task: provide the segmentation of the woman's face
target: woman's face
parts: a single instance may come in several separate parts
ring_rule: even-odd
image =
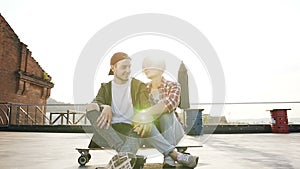
[[[147,68],[144,68],[143,70],[144,74],[148,77],[146,78],[153,79],[157,77],[161,77],[163,73],[163,70],[162,70],[158,68],[151,67]]]
[[[158,56],[154,57],[152,57],[148,56],[144,58],[143,65],[143,71],[147,77],[148,78],[152,80],[155,78],[161,78],[162,74],[164,73],[165,67],[165,62],[163,58]]]

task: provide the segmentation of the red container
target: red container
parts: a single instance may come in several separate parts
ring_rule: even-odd
[[[292,110],[290,109],[272,109],[274,110],[270,110],[272,121],[272,132],[275,133],[289,133],[288,119],[287,114],[287,110]]]

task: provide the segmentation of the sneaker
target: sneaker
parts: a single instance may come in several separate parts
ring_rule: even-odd
[[[169,156],[166,156],[164,157],[163,168],[175,168],[176,166],[176,164],[174,160]]]
[[[179,153],[178,154],[177,159],[178,163],[179,163],[183,165],[191,168],[195,168],[197,165],[199,157],[187,154]]]
[[[105,167],[108,169],[133,169],[134,164],[132,164],[133,159],[135,159],[133,154],[129,153],[121,152],[122,153],[118,153],[118,154],[113,156],[113,157],[109,162],[109,164]]]

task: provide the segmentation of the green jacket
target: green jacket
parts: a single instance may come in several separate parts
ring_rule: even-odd
[[[135,112],[150,107],[149,94],[149,92],[145,84],[142,82],[134,78],[132,78],[131,83],[131,94],[134,111]],[[111,107],[112,101],[112,94],[111,89],[112,83],[111,81],[107,83],[102,83],[97,95],[93,102],[94,102],[98,103],[99,107],[102,105],[110,105]]]

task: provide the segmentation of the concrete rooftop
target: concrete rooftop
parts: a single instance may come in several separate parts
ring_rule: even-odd
[[[300,169],[300,133],[280,134],[269,134],[222,134],[204,135],[199,138],[199,143],[204,145],[200,148],[191,148],[187,151],[200,157],[197,168],[202,169],[228,169],[250,169],[254,168],[271,169]],[[93,169],[97,167],[104,167],[113,155],[113,151],[91,151],[92,158],[84,167],[80,167],[77,161],[79,154],[75,149],[77,147],[87,147],[91,134],[55,133],[12,132],[0,132],[0,168],[7,169]],[[139,150],[139,154],[148,154],[147,163],[145,168],[154,168],[154,163],[162,163],[162,156],[156,150],[150,149]],[[187,142],[194,138],[186,138]]]

